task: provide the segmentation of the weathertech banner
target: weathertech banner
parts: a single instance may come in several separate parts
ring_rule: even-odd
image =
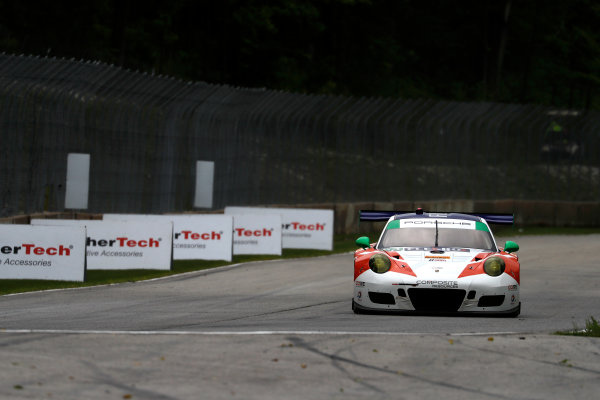
[[[282,221],[282,248],[306,249],[333,250],[334,214],[333,210],[311,209],[277,208],[241,207],[225,207],[225,214],[231,215],[242,214],[253,214],[262,215],[269,214],[281,215]]]
[[[233,254],[269,254],[282,255],[282,219],[280,215],[272,215],[240,214],[233,216],[234,227],[233,232]]]
[[[83,282],[85,278],[85,251],[86,231],[84,227],[62,227],[15,225],[0,225],[0,279],[30,279],[72,281]]]
[[[91,220],[31,219],[31,225],[80,226],[87,228],[86,250],[88,270],[114,270],[137,269],[170,270],[172,265],[172,247],[173,225],[170,221],[154,222],[144,222],[138,221],[130,222]]]
[[[104,214],[103,219],[107,221],[138,221],[153,222],[168,221],[173,223],[173,258],[177,260],[188,259],[219,260],[232,261],[233,217],[229,216],[209,214],[159,215],[125,214]]]

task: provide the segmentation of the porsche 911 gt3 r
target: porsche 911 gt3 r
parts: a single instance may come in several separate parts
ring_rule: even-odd
[[[504,248],[498,247],[486,219],[475,215],[452,213],[426,213],[419,209],[414,213],[395,214],[389,218],[377,243],[371,244],[368,237],[361,237],[355,242],[362,248],[355,251],[354,260],[354,293],[352,308],[355,313],[388,311],[412,313],[440,313],[491,314],[515,317],[520,314],[520,264],[515,253],[520,247],[512,241],[506,241]]]

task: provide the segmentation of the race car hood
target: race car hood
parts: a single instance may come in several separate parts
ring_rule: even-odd
[[[456,279],[465,269],[470,264],[475,263],[487,257],[492,253],[488,251],[469,249],[458,249],[453,251],[446,251],[414,250],[395,252],[407,263],[418,278],[445,279]]]
[[[447,279],[457,279],[469,265],[473,265],[494,253],[489,251],[473,249],[452,249],[448,250],[426,249],[404,249],[401,251],[396,251],[388,252],[391,256],[395,256],[401,259],[409,265],[412,271],[419,278],[438,279],[442,280]]]

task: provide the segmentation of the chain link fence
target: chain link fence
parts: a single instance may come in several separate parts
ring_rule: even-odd
[[[127,70],[97,62],[0,54],[0,216],[64,209],[67,153],[90,153],[89,211],[147,213],[179,212],[193,209],[196,160],[215,161],[214,209],[230,205],[288,204],[449,199],[518,199],[600,201],[600,112],[591,111],[558,110],[543,106],[527,105],[309,95],[190,82]]]

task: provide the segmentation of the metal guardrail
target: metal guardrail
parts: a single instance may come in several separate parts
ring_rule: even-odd
[[[600,113],[596,111],[563,111],[541,106],[506,104],[310,95],[191,82],[126,70],[97,62],[0,54],[0,216],[43,211],[61,211],[64,207],[67,153],[91,153],[89,211],[155,213],[192,210],[196,160],[215,161],[214,208],[238,205],[449,199],[494,199],[499,198],[600,201]],[[559,121],[561,132],[548,131],[551,121]]]

